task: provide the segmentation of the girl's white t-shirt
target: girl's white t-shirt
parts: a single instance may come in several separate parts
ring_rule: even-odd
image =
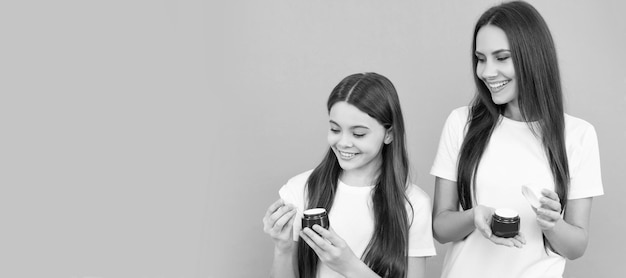
[[[542,232],[536,221],[536,215],[522,194],[521,186],[526,185],[539,197],[543,188],[555,190],[553,177],[540,139],[534,135],[527,124],[502,117],[495,129],[480,162],[476,177],[476,203],[495,208],[511,208],[518,212],[521,220],[520,229],[527,242],[522,248],[511,248],[494,244],[475,231],[463,240],[453,243],[447,252],[441,277],[451,278],[460,277],[514,277],[523,278],[546,277],[562,277],[566,259],[544,247]],[[603,195],[598,145],[595,131],[592,125],[585,121],[565,114],[565,140],[571,179],[568,199],[577,199]],[[469,108],[462,107],[453,111],[448,117],[441,136],[437,154],[431,170],[432,175],[453,181],[457,180],[457,161],[466,130]]]
[[[371,200],[371,196],[374,186],[361,187],[351,186],[339,181],[333,206],[328,215],[331,228],[344,240],[357,257],[361,258],[373,234],[374,228],[374,220]],[[409,242],[408,257],[427,257],[436,255],[432,233],[431,201],[428,195],[416,185],[410,184],[406,192],[413,209],[413,221],[409,231]],[[293,236],[294,242],[298,240],[301,227],[301,220],[306,202],[305,189],[306,181],[313,170],[309,170],[290,179],[279,191],[279,195],[284,201],[297,207],[297,213],[293,228]],[[320,262],[318,269],[318,277],[343,277]]]

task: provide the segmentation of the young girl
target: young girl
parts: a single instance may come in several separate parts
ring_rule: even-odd
[[[269,207],[264,218],[264,231],[272,237],[275,244],[272,277],[424,277],[425,257],[435,255],[432,235],[430,198],[422,190],[408,181],[409,168],[405,142],[404,123],[399,101],[395,88],[387,78],[376,73],[352,74],[342,80],[333,90],[328,100],[329,122],[328,142],[330,147],[321,163],[315,169],[293,177],[279,191],[281,198]],[[319,225],[301,229],[302,211],[310,208],[325,208],[328,212],[330,227],[327,231]]]
[[[588,228],[592,198],[603,194],[597,139],[594,127],[587,122],[564,113],[556,52],[549,30],[544,20],[532,6],[523,2],[509,2],[489,9],[480,18],[475,27],[472,53],[477,94],[471,106],[457,109],[450,114],[443,130],[439,147],[431,172],[436,178],[433,218],[433,230],[436,239],[442,243],[453,242],[445,258],[442,277],[562,277],[566,259],[574,259],[583,255],[588,241]],[[503,238],[495,236],[490,228],[491,218],[496,208],[516,209],[521,219],[521,231],[515,238]],[[522,194],[522,186],[530,187],[540,198],[540,207],[532,208]]]

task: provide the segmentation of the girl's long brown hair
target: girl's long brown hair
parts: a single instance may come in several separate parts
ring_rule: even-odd
[[[382,166],[373,190],[372,199],[374,215],[374,233],[366,249],[362,259],[371,269],[382,277],[405,277],[407,270],[409,215],[407,208],[408,200],[406,194],[408,178],[408,157],[406,152],[404,123],[397,93],[392,83],[383,76],[375,73],[353,74],[343,79],[330,94],[327,104],[328,112],[336,102],[348,102],[375,119],[386,128],[391,128],[393,141],[382,147]],[[323,207],[331,211],[339,178],[342,170],[332,150],[330,148],[321,162],[312,172],[307,182],[307,208]],[[301,278],[311,278],[316,276],[319,261],[315,253],[301,238],[298,244],[298,269]]]

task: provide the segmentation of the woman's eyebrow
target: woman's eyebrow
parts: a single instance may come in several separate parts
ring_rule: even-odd
[[[510,50],[508,49],[501,49],[497,50],[491,53],[494,54],[499,54],[505,52],[510,52]]]
[[[499,49],[492,52],[493,55],[499,54],[505,52],[510,52],[510,50],[508,49]],[[475,51],[475,55],[478,56],[485,56],[482,52],[478,51]]]

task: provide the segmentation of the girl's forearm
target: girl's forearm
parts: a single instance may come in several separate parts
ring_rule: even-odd
[[[358,264],[353,266],[350,270],[342,274],[347,278],[379,278],[381,277],[372,270],[363,262],[359,260]]]
[[[433,235],[440,243],[444,243],[462,240],[475,230],[474,219],[474,209],[463,211],[457,211],[445,210],[436,215],[433,220]]]
[[[275,278],[297,278],[298,276],[297,260],[295,256],[296,252],[295,253],[295,249],[287,252],[278,250],[274,250],[274,257],[270,277]]]

